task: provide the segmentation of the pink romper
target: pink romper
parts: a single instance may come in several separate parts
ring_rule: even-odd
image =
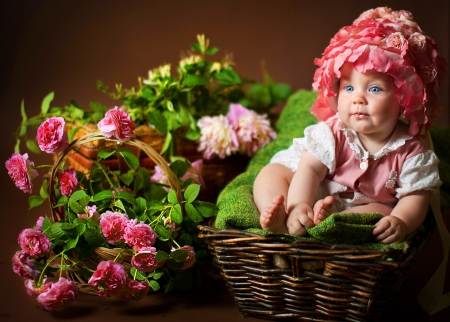
[[[398,199],[407,194],[414,191],[425,190],[434,193],[441,184],[438,171],[438,159],[433,151],[427,149],[421,139],[407,135],[407,127],[399,122],[390,140],[381,150],[374,154],[370,154],[362,145],[355,131],[345,125],[336,115],[324,122],[310,126],[305,129],[303,138],[296,138],[289,149],[281,151],[273,156],[270,163],[281,163],[288,167],[295,172],[302,153],[307,150],[319,160],[329,169],[322,186],[325,190],[318,199],[330,194],[335,197],[338,211],[360,204],[375,202],[385,203],[394,206]],[[339,192],[353,192],[353,199],[339,198]]]

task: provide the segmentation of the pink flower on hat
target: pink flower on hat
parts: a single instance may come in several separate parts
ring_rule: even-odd
[[[10,159],[8,159],[5,163],[9,175],[14,182],[16,186],[24,192],[31,193],[33,185],[31,181],[38,176],[38,172],[34,169],[34,162],[28,159],[28,154],[26,153],[22,155],[18,153],[13,153]]]
[[[104,136],[109,137],[114,137],[121,141],[125,141],[135,136],[134,129],[135,131],[136,126],[135,122],[131,118],[124,110],[120,109],[119,110],[117,106],[107,111],[104,118],[99,122],[97,126]]]
[[[60,117],[53,117],[43,122],[39,127],[37,131],[37,138],[38,144],[41,150],[48,153],[54,154],[60,152],[66,148],[68,141],[68,134],[64,130],[65,122],[64,118]]]
[[[409,135],[416,135],[420,133],[422,128],[428,129],[429,125],[429,117],[437,115],[437,86],[442,82],[446,75],[446,63],[444,59],[437,55],[437,44],[428,36],[424,34],[408,11],[394,11],[386,7],[380,7],[364,12],[354,21],[353,25],[342,28],[331,40],[322,57],[313,61],[319,68],[315,71],[313,88],[318,90],[317,98],[310,111],[320,121],[324,121],[337,113],[337,86],[340,75],[340,69],[345,62],[352,62],[357,71],[363,73],[369,70],[375,70],[386,74],[392,77],[397,88],[396,95],[398,101],[403,108],[403,118],[410,122]]]

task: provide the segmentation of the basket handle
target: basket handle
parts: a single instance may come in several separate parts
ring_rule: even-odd
[[[124,142],[113,138],[108,138],[102,135],[101,132],[93,132],[85,135],[79,138],[74,140],[67,146],[65,150],[60,153],[56,159],[49,175],[49,179],[47,185],[47,191],[49,195],[50,205],[56,204],[56,198],[54,188],[54,182],[61,164],[70,151],[81,145],[91,142],[101,140],[109,142],[124,143],[137,147],[146,153],[148,157],[150,157],[155,164],[159,166],[167,177],[171,188],[175,191],[178,202],[181,203],[183,199],[182,197],[181,188],[177,177],[168,166],[164,158],[153,148],[140,140],[132,138],[129,140]],[[51,207],[52,215],[54,221],[61,221],[61,217],[56,208]]]

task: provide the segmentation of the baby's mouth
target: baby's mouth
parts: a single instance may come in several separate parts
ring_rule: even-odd
[[[356,118],[365,118],[369,116],[370,115],[360,112],[356,112],[352,115]]]

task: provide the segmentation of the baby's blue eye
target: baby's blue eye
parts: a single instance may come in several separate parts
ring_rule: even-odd
[[[344,85],[344,90],[350,92],[354,90],[353,86],[347,85],[345,87]]]
[[[374,92],[375,93],[380,92],[380,88],[375,86],[373,88],[372,86],[369,90],[370,92]]]

